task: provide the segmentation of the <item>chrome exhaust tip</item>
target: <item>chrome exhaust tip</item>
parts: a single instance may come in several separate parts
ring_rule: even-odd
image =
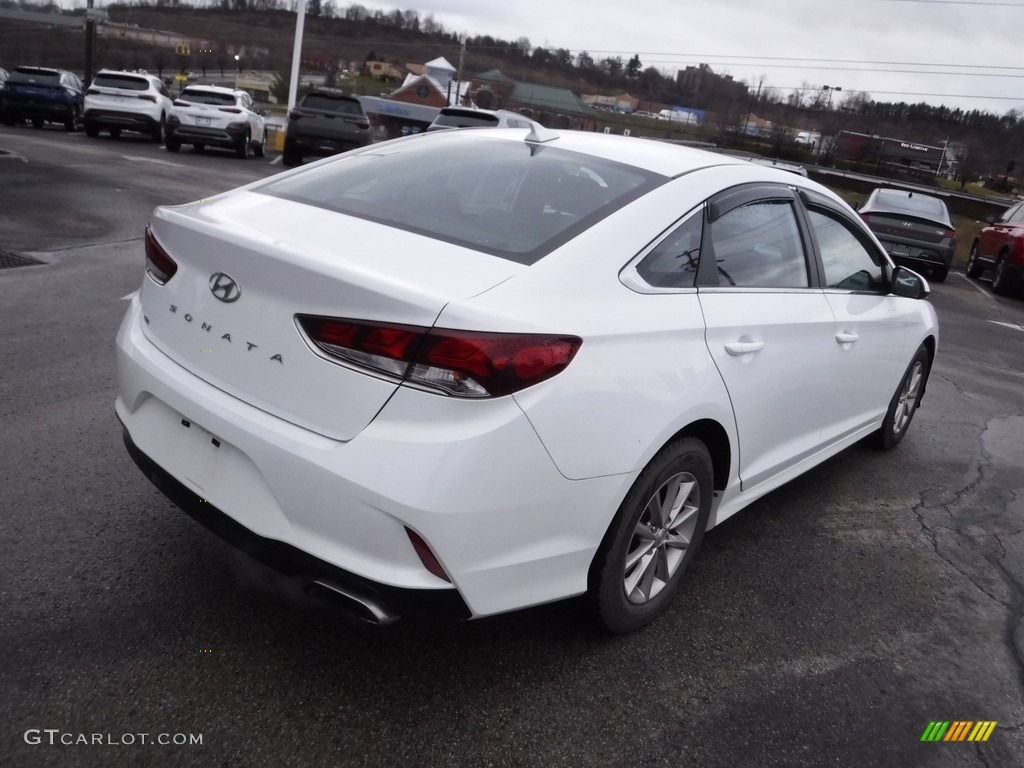
[[[308,585],[305,590],[311,595],[329,601],[340,607],[348,616],[361,622],[377,626],[386,626],[391,625],[399,621],[401,617],[388,606],[377,598],[359,592],[349,587],[344,587],[317,579]]]

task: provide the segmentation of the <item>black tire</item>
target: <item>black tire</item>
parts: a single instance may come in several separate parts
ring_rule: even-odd
[[[167,151],[173,153],[178,153],[181,148],[181,142],[173,139],[166,138],[164,143]]]
[[[32,127],[35,129],[41,129],[44,124],[44,120],[41,118],[32,118],[31,121]]]
[[[293,145],[288,144],[286,140],[282,156],[282,164],[286,167],[292,167],[301,165],[303,160],[301,152]]]
[[[235,153],[237,157],[244,160],[252,157],[252,146],[250,133],[247,131],[235,148]]]
[[[619,508],[591,566],[588,598],[599,622],[610,632],[623,633],[635,630],[650,622],[667,608],[700,544],[709,519],[713,492],[713,466],[711,457],[704,443],[692,437],[684,437],[671,442],[660,451],[640,474]]]
[[[948,268],[934,268],[931,273],[932,282],[941,283],[945,281],[948,275]]]
[[[65,131],[68,132],[76,132],[77,130],[80,118],[79,109],[77,105],[73,105],[70,114],[64,123]]]
[[[896,446],[904,437],[922,399],[930,370],[930,361],[927,349],[922,345],[915,353],[891,400],[881,427],[876,436],[876,442],[883,450],[888,450]]]
[[[984,264],[980,261],[979,254],[979,249],[980,243],[976,241],[972,244],[966,266],[966,273],[968,277],[976,279],[980,277],[984,271]]]
[[[205,148],[205,144],[199,143],[193,143],[192,146],[195,152],[202,152]]]
[[[256,158],[263,158],[265,155],[265,139],[264,141],[254,145],[253,147],[253,151]]]
[[[110,138],[116,140],[120,138],[121,132],[121,128],[110,128],[109,131]]]
[[[165,116],[161,113],[159,124],[151,130],[150,135],[154,142],[161,142],[163,139],[165,131]]]
[[[90,138],[97,138],[99,135],[99,128],[93,124],[88,124],[88,122],[85,126],[85,134]]]
[[[1008,260],[1008,254],[1004,252],[999,255],[994,268],[992,288],[993,292],[997,294],[1005,294],[1009,292],[1011,287],[1009,276],[1006,267]]]

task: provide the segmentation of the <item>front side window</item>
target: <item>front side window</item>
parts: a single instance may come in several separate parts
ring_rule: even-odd
[[[809,284],[806,258],[792,202],[785,200],[761,200],[737,207],[724,214],[712,223],[710,233],[720,286],[767,288],[806,288]]]
[[[810,208],[808,212],[814,235],[817,241],[825,273],[826,287],[857,291],[886,292],[881,258],[864,244],[863,239],[857,236],[852,229],[835,215],[823,210]]]

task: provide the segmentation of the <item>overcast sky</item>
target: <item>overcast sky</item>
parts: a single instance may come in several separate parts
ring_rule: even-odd
[[[423,18],[430,14],[449,31],[514,40],[526,36],[534,46],[588,51],[594,59],[639,54],[644,66],[655,66],[669,73],[701,62],[756,87],[759,81],[788,95],[793,87],[830,85],[844,90],[833,94],[834,105],[852,91],[865,91],[876,101],[924,102],[1002,114],[1012,109],[1024,110],[1024,63],[1021,40],[1024,30],[1024,0],[418,0],[401,3],[362,0],[359,4],[370,9],[412,8]],[[355,3],[333,0],[339,11]]]

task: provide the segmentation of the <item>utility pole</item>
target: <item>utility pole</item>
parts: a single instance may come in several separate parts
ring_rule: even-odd
[[[456,94],[457,106],[461,106],[461,99],[459,82],[461,82],[461,74],[463,67],[466,44],[464,34],[460,42],[461,43],[458,68],[456,74]]]
[[[297,16],[295,37],[293,51],[291,74],[289,87],[288,106],[289,111],[294,107],[296,100],[299,75],[299,71],[301,63],[301,52],[304,28],[304,20],[306,4],[306,0],[299,0],[297,10]]]
[[[92,80],[94,65],[94,45],[96,24],[91,12],[94,6],[94,0],[87,0],[87,4],[85,30],[85,53],[84,76],[84,84],[87,88]]]

